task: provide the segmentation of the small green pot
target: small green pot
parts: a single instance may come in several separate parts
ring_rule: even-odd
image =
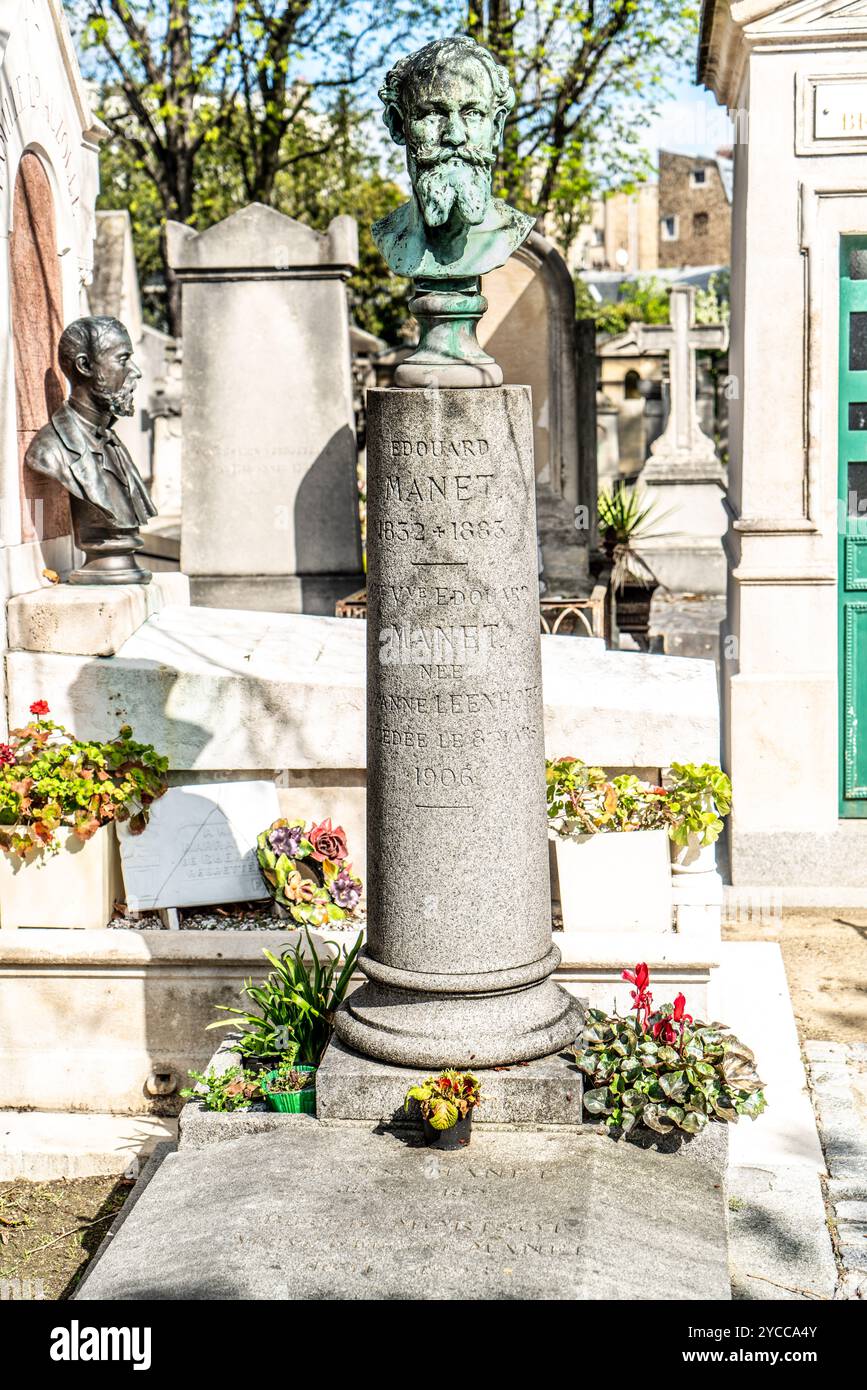
[[[301,1113],[316,1114],[316,1094],[315,1081],[313,1086],[301,1091],[288,1094],[272,1094],[267,1085],[268,1081],[277,1074],[276,1070],[271,1070],[259,1082],[269,1108],[274,1111],[297,1114]],[[317,1068],[313,1066],[296,1064],[293,1069],[297,1071],[315,1073]]]

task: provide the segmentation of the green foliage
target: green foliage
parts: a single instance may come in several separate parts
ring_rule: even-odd
[[[711,845],[718,839],[724,828],[722,817],[728,815],[731,809],[732,791],[730,779],[719,766],[706,763],[701,765],[673,763],[666,778],[669,785],[668,807],[672,820],[670,835],[673,841],[680,845],[686,845],[691,833],[698,835],[700,845]]]
[[[593,318],[598,332],[615,335],[627,332],[632,323],[663,324],[670,322],[669,300],[671,284],[652,276],[640,276],[634,279],[625,279],[619,284],[616,300],[596,300],[582,274],[578,273],[574,278],[577,318]],[[707,288],[696,290],[695,305],[696,323],[715,324],[729,322],[729,272],[716,272],[709,277]]]
[[[183,1098],[196,1100],[208,1111],[228,1112],[249,1108],[252,1100],[262,1098],[258,1081],[253,1073],[236,1066],[218,1074],[212,1070],[205,1074],[190,1071],[189,1077],[198,1084],[193,1088],[184,1089],[180,1093]]]
[[[397,322],[398,283],[376,257],[365,223],[385,214],[401,198],[384,163],[361,126],[369,123],[372,79],[381,72],[394,46],[431,37],[446,7],[437,0],[395,0],[378,8],[365,0],[277,0],[267,7],[236,0],[70,0],[70,15],[85,74],[100,92],[99,113],[113,135],[103,153],[100,206],[130,209],[137,256],[146,276],[168,279],[168,294],[146,293],[145,304],[153,323],[179,332],[179,293],[164,261],[163,225],[168,218],[203,229],[251,202],[265,203],[322,231],[337,213],[352,213],[363,225],[360,267],[352,288],[359,325],[376,334],[391,334]]]
[[[604,1117],[607,1126],[629,1132],[640,1123],[663,1135],[676,1128],[688,1134],[697,1134],[713,1119],[736,1123],[742,1114],[755,1119],[767,1106],[752,1052],[721,1024],[707,1024],[684,1016],[676,1021],[670,1004],[651,1016],[646,1031],[635,1017],[624,1018],[593,1009],[587,1012],[584,1028],[573,1050],[577,1064],[592,1085],[584,1094],[584,1106],[590,1114]]]
[[[228,1112],[250,1108],[252,1102],[265,1099],[266,1091],[275,1094],[291,1094],[315,1085],[315,1071],[298,1070],[294,1060],[295,1049],[290,1048],[289,1052],[266,1078],[262,1072],[234,1066],[219,1074],[212,1070],[205,1074],[192,1071],[188,1075],[198,1084],[193,1088],[183,1089],[180,1094],[183,1098],[196,1100],[207,1111]]]
[[[647,830],[665,828],[675,843],[685,846],[691,833],[698,834],[702,846],[714,843],[724,828],[722,818],[730,813],[732,792],[730,779],[717,764],[671,764],[663,787],[644,781],[633,774],[620,774],[611,778],[602,768],[587,765],[580,758],[565,757],[546,761],[546,791],[549,827],[563,838],[588,833]]]
[[[669,320],[669,286],[652,277],[642,278],[632,281],[626,280],[620,285],[616,302],[602,301],[594,315],[598,332],[614,334],[626,332],[632,322],[652,324],[666,324]]]
[[[8,744],[0,744],[0,847],[17,854],[27,854],[36,849],[58,850],[55,833],[62,826],[68,826],[82,841],[90,838],[100,827],[112,821],[127,821],[134,835],[145,830],[151,803],[166,791],[168,759],[156,753],[152,746],[135,742],[130,726],[122,725],[116,738],[108,743],[75,739],[64,727],[47,718],[48,705],[37,701],[32,708],[43,712],[22,728],[11,730]]]
[[[611,0],[592,6],[585,0],[523,0],[513,6],[500,0],[470,0],[467,30],[490,48],[512,73],[519,99],[508,120],[498,174],[501,192],[521,207],[552,220],[561,245],[568,246],[587,217],[591,199],[607,188],[627,190],[650,175],[650,160],[644,146],[647,130],[680,67],[692,59],[698,23],[698,6],[679,0]]]
[[[549,826],[561,837],[586,833],[646,830],[666,828],[669,823],[666,789],[641,780],[633,774],[622,774],[609,779],[603,769],[589,766],[579,759],[568,757],[546,761],[546,783]]]
[[[332,1035],[334,1014],[342,1001],[356,962],[362,939],[360,932],[351,950],[339,945],[325,960],[320,959],[309,931],[305,928],[309,958],[305,958],[303,941],[286,948],[279,957],[264,949],[263,953],[273,970],[259,986],[246,980],[241,990],[256,1007],[258,1013],[219,1004],[214,1007],[232,1016],[208,1025],[209,1029],[231,1026],[239,1029],[238,1050],[245,1056],[267,1056],[292,1052],[291,1061],[317,1067]]]
[[[417,1103],[423,1116],[434,1129],[443,1130],[452,1128],[470,1112],[482,1099],[479,1079],[475,1075],[454,1070],[447,1070],[435,1077],[431,1077],[407,1090],[403,1109],[408,1113],[413,1102]]]

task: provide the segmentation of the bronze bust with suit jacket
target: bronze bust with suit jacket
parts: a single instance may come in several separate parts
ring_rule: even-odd
[[[88,317],[76,320],[65,329],[59,343],[60,365],[70,384],[70,396],[31,442],[24,459],[30,468],[59,482],[69,493],[75,545],[85,553],[86,563],[68,576],[69,584],[149,583],[152,575],[138,566],[135,553],[144,547],[138,529],[157,512],[130,455],[111,428],[116,417],[134,414],[133,394],[141,374],[134,361],[132,343],[124,326],[112,317]]]

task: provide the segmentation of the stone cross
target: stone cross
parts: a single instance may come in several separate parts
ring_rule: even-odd
[[[667,355],[669,360],[669,415],[665,430],[653,443],[642,477],[645,482],[651,482],[658,476],[670,477],[673,466],[681,477],[693,472],[706,479],[709,466],[722,473],[713,441],[702,430],[698,419],[696,395],[696,350],[725,350],[728,345],[728,326],[724,324],[697,325],[695,321],[695,287],[682,284],[673,286],[670,295],[670,322],[666,325],[633,324],[633,330],[639,351],[648,355]]]

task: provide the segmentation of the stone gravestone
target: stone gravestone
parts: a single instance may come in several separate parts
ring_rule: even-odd
[[[640,478],[650,497],[658,499],[661,509],[673,511],[664,524],[664,531],[678,533],[669,538],[641,542],[655,575],[672,590],[700,593],[724,593],[726,568],[722,545],[726,524],[723,502],[725,473],[712,441],[702,430],[697,413],[696,350],[724,350],[729,342],[727,325],[695,325],[695,288],[681,283],[671,288],[669,325],[633,324],[632,329],[640,353],[668,356],[668,421],[662,433],[654,439]]]
[[[357,229],[351,217],[338,217],[322,235],[265,206],[251,205],[202,233],[172,222],[167,229],[169,261],[182,286],[184,354],[183,467],[181,569],[190,576],[193,602],[208,606],[334,614],[335,602],[363,585],[356,475],[356,453],[345,282],[357,264]]]
[[[499,361],[505,384],[529,385],[532,399],[537,521],[546,593],[579,594],[588,584],[589,527],[576,527],[575,505],[583,502],[592,518],[595,513],[595,469],[587,467],[587,459],[596,460],[593,448],[582,452],[580,430],[588,427],[595,445],[595,421],[586,409],[579,420],[579,389],[574,290],[568,267],[556,248],[535,230],[507,262],[484,277],[483,291],[489,305],[479,327],[479,341]],[[595,357],[592,368],[593,397],[595,393]]]
[[[97,211],[93,278],[88,290],[90,313],[118,318],[128,328],[142,379],[137,387],[135,415],[117,421],[115,431],[129,450],[141,476],[148,482],[156,505],[160,508],[155,485],[159,473],[155,421],[155,403],[162,390],[175,353],[176,343],[174,338],[144,322],[129,212],[125,210]]]
[[[256,837],[280,815],[278,792],[272,781],[204,783],[172,788],[153,804],[148,825],[141,835],[132,835],[124,823],[117,824],[128,909],[132,911],[197,906],[263,899],[269,896],[259,870],[256,855]]]

